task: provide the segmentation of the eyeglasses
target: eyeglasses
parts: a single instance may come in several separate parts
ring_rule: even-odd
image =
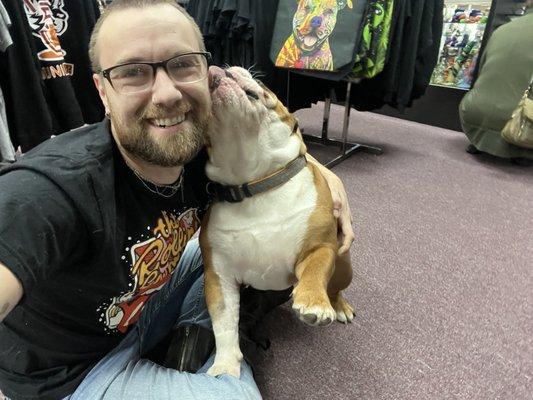
[[[128,94],[140,92],[148,89],[152,87],[157,68],[162,67],[170,78],[177,83],[192,83],[197,82],[207,77],[208,67],[211,56],[209,52],[193,52],[179,55],[166,60],[152,63],[146,62],[140,62],[123,64],[111,67],[102,71],[102,75],[108,80],[113,89],[119,93]]]

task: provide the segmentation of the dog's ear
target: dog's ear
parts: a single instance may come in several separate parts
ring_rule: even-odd
[[[270,109],[275,108],[278,102],[278,99],[262,82],[258,81],[257,82],[259,85],[263,90],[263,94],[261,98],[266,107]]]
[[[339,10],[341,10],[348,6],[348,8],[352,9],[353,7],[352,0],[337,0],[337,2]]]

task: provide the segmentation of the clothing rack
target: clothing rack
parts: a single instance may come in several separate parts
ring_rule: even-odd
[[[303,134],[304,141],[315,143],[328,147],[340,147],[340,154],[323,164],[330,169],[355,153],[361,151],[372,154],[379,155],[383,153],[382,149],[372,145],[348,142],[347,137],[349,126],[350,111],[351,111],[350,101],[351,87],[353,83],[358,83],[361,79],[352,79],[348,78],[341,81],[347,81],[346,92],[346,98],[344,104],[344,113],[342,133],[342,140],[336,140],[328,137],[330,111],[331,105],[331,99],[334,91],[331,89],[326,96],[325,101],[322,130],[320,136]],[[287,69],[287,97],[286,104],[289,109],[290,89],[290,77],[291,71]]]

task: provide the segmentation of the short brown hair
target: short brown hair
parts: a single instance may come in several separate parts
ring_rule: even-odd
[[[169,4],[178,10],[190,21],[200,46],[200,51],[205,51],[205,46],[202,34],[198,26],[192,17],[187,12],[187,11],[174,0],[114,0],[102,13],[95,25],[91,35],[89,46],[89,56],[93,72],[97,73],[101,72],[101,67],[98,58],[98,38],[101,27],[106,19],[114,12],[127,9],[138,8],[143,8],[165,4]]]

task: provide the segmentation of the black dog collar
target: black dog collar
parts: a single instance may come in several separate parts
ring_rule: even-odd
[[[224,185],[211,181],[207,184],[206,189],[209,195],[213,196],[215,200],[234,203],[243,201],[246,198],[257,194],[262,193],[279,186],[287,182],[298,173],[306,166],[307,162],[305,155],[301,155],[287,164],[284,168],[275,172],[267,177],[260,180],[239,185]]]

